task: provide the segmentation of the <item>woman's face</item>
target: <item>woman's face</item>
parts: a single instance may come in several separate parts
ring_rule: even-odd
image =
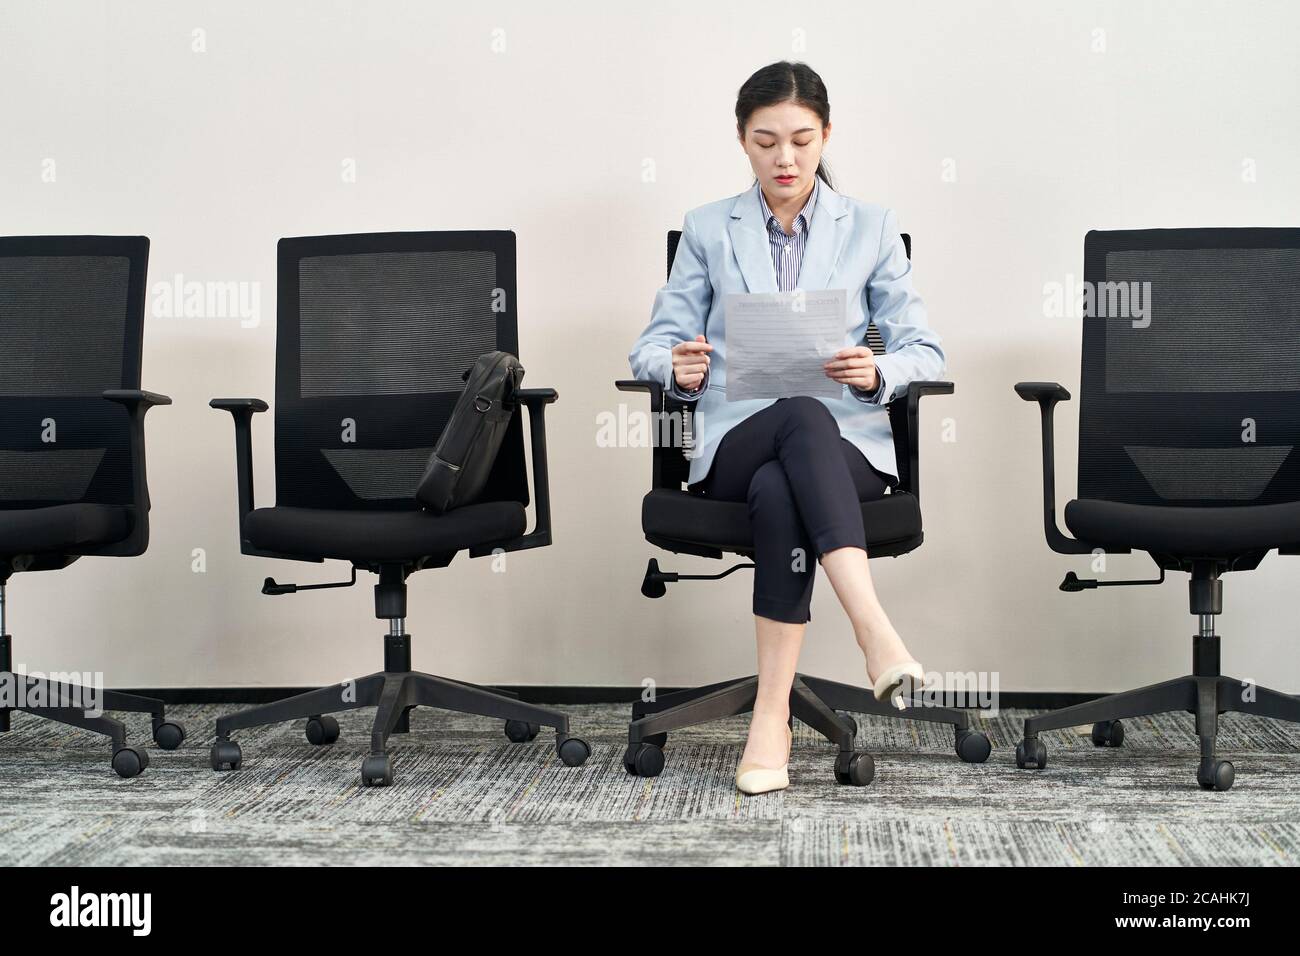
[[[768,197],[777,200],[802,196],[811,190],[824,147],[832,129],[829,123],[823,129],[816,113],[806,107],[788,101],[756,110],[750,118],[744,136],[739,139],[750,161],[754,174]]]

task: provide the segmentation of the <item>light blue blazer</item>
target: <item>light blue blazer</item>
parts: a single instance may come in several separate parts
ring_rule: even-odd
[[[744,193],[688,211],[668,282],[656,294],[650,322],[628,355],[634,377],[660,382],[676,399],[695,401],[689,483],[705,478],[721,439],[731,428],[776,400],[726,401],[726,333],[723,303],[725,294],[778,292],[757,183]],[[821,399],[832,411],[843,437],[855,445],[878,471],[898,477],[887,404],[913,381],[938,379],[946,362],[939,338],[928,326],[924,304],[912,287],[910,265],[893,210],[840,195],[821,182],[800,270],[799,287],[807,290],[846,289],[848,302],[844,346],[865,344],[868,323],[874,320],[887,350],[875,360],[885,385],[877,401],[845,385],[841,399]],[[677,387],[672,372],[671,347],[702,334],[714,346],[702,391],[686,394]]]

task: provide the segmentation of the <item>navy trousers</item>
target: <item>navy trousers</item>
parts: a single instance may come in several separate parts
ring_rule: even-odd
[[[828,406],[810,397],[783,398],[733,427],[721,440],[707,476],[687,489],[712,498],[748,502],[755,552],[753,614],[788,623],[807,623],[817,560],[827,552],[845,546],[867,547],[860,502],[882,497],[893,480],[874,469],[859,449],[843,437]]]

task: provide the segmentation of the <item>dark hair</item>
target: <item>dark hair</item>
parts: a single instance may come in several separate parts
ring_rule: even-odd
[[[819,75],[806,64],[801,62],[780,61],[763,67],[748,78],[739,90],[735,109],[738,133],[743,140],[746,126],[756,109],[791,101],[812,111],[819,117],[823,128],[830,123],[830,109],[826,87]],[[821,161],[815,173],[829,186],[834,188],[826,163]]]

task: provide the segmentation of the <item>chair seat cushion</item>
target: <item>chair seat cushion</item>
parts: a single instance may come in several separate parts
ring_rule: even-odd
[[[290,507],[262,508],[250,512],[244,520],[244,537],[258,549],[298,556],[374,562],[411,560],[438,554],[452,554],[472,546],[505,540],[523,534],[526,527],[526,512],[519,502],[485,502],[462,507],[440,515],[417,510],[385,511],[328,510]]]
[[[126,538],[131,528],[131,520],[126,507],[88,503],[74,503],[36,508],[0,510],[0,555],[52,554],[69,555],[78,554],[86,549],[109,544]]]
[[[687,491],[672,489],[654,489],[643,498],[642,525],[646,536],[664,538],[730,551],[750,551],[753,546],[752,530],[747,503],[714,499]],[[921,516],[916,497],[906,493],[893,493],[876,500],[863,502],[861,506],[868,547],[899,542],[919,536],[922,529]]]
[[[1260,505],[1200,507],[1139,505],[1078,498],[1068,503],[1065,510],[1065,524],[1078,539],[1098,545],[1161,553],[1179,557],[1227,557],[1250,552],[1300,544],[1300,502]]]

